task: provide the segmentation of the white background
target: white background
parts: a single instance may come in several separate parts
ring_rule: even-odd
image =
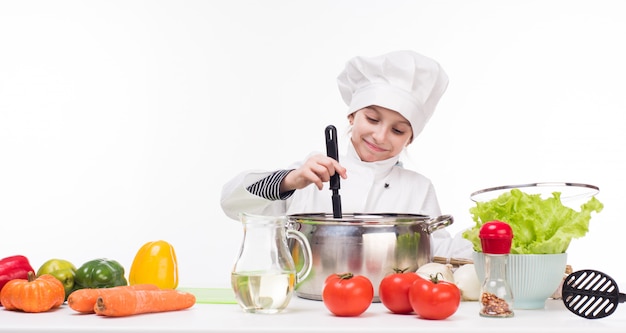
[[[348,124],[335,81],[346,60],[355,55],[376,55],[396,49],[412,49],[438,60],[450,76],[450,85],[429,125],[409,148],[405,164],[428,176],[435,183],[443,212],[454,215],[456,223],[447,229],[454,234],[472,225],[469,193],[490,186],[547,181],[581,182],[599,186],[604,211],[593,215],[589,234],[573,241],[567,253],[574,269],[590,268],[601,269],[626,286],[626,269],[624,265],[623,209],[626,202],[625,154],[626,52],[623,46],[626,22],[620,1],[411,1],[338,0],[294,1],[0,1],[0,257],[24,253],[36,269],[48,258],[64,258],[78,265],[100,256],[120,261],[128,270],[138,248],[147,241],[163,239],[173,244],[178,256],[182,286],[229,286],[229,273],[240,245],[241,225],[225,216],[218,205],[222,185],[241,170],[252,168],[279,169],[315,150],[324,151],[323,127],[334,123],[344,134]]]

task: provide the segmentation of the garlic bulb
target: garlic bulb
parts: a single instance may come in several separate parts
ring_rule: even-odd
[[[444,280],[451,283],[455,283],[453,273],[451,269],[451,265],[444,264],[431,262],[423,265],[418,268],[416,272],[419,275],[423,278],[428,279],[436,276],[440,280]],[[441,274],[437,276],[438,272]]]
[[[457,286],[461,290],[462,300],[465,301],[476,301],[479,299],[481,287],[481,283],[475,270],[474,264],[465,264],[460,266],[455,270],[454,275],[454,281]]]

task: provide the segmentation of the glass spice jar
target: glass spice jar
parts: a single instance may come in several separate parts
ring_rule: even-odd
[[[484,224],[480,230],[479,235],[485,260],[485,278],[481,286],[479,316],[488,317],[505,318],[514,316],[513,307],[513,295],[506,274],[506,267],[513,237],[512,229],[507,223],[499,221],[491,221]]]

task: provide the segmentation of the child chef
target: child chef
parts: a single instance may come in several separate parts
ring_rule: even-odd
[[[328,188],[330,177],[337,172],[341,178],[341,203],[343,212],[364,213],[395,213],[420,214],[434,217],[442,215],[434,188],[430,180],[422,174],[403,168],[399,162],[400,154],[420,133],[431,117],[448,84],[448,77],[440,65],[432,59],[409,50],[402,50],[372,57],[357,56],[349,60],[337,78],[340,93],[347,106],[347,119],[350,125],[350,138],[345,155],[339,156],[339,162],[321,153],[313,153],[306,160],[298,162],[284,169],[268,171],[245,171],[223,185],[221,197],[221,207],[230,218],[237,219],[240,212],[276,216],[296,214],[332,212],[332,204]],[[432,233],[432,255],[448,257],[452,240],[445,228]]]

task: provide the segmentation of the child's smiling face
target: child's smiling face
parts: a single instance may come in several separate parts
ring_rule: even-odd
[[[351,141],[362,161],[371,162],[385,160],[400,154],[404,148],[411,142],[413,134],[412,127],[407,119],[397,112],[380,106],[374,105],[361,109],[348,116],[352,127]]]

